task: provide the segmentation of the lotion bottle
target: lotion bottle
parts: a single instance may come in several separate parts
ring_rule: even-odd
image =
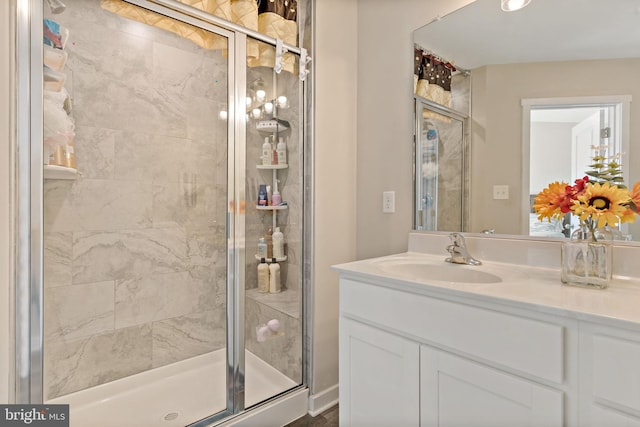
[[[276,258],[283,259],[285,255],[284,254],[284,240],[283,233],[281,232],[279,227],[276,227],[275,231],[272,236],[273,246],[273,256]]]
[[[265,137],[264,143],[262,146],[262,164],[265,165],[272,165],[272,158],[273,160],[272,151],[272,146],[270,142],[269,141],[269,137]]]
[[[270,292],[270,269],[264,258],[261,258],[261,261],[257,268],[258,278],[258,291],[262,293],[266,293]]]
[[[278,164],[287,164],[287,161],[286,144],[281,136],[276,146],[276,150],[277,154]]]
[[[280,266],[273,257],[272,262],[269,266],[269,293],[281,293],[280,270]]]

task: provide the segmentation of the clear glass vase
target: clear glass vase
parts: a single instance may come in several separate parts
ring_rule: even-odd
[[[583,224],[572,233],[570,240],[562,244],[561,253],[562,272],[561,279],[563,284],[569,285],[603,289],[609,285],[612,275],[612,233],[606,229],[596,229],[588,224]]]

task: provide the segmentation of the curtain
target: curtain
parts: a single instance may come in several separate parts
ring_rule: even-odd
[[[266,35],[283,40],[285,43],[296,46],[297,42],[297,26],[296,22],[297,14],[297,0],[258,0],[258,31]],[[273,68],[275,64],[275,48],[260,42],[260,49],[258,57],[254,59],[249,58],[249,66],[264,66]],[[295,56],[286,52],[283,57],[283,70],[293,73],[297,72],[295,65]]]
[[[178,0],[179,2],[218,17],[272,37],[282,39],[286,44],[297,45],[297,0]],[[183,22],[166,17],[120,0],[100,0],[101,7],[109,12],[171,32],[189,40],[203,48],[226,50],[226,39],[217,35]],[[250,39],[247,44],[247,54],[249,66],[262,66],[273,67],[275,63],[275,48]],[[296,72],[294,55],[285,54],[284,59],[283,69],[292,73]]]
[[[451,85],[452,74],[457,69],[450,63],[441,59],[436,56],[415,46],[414,53],[414,91],[416,95],[432,101],[449,108],[452,106]],[[427,111],[425,118],[434,118],[448,122],[449,119],[439,114]]]

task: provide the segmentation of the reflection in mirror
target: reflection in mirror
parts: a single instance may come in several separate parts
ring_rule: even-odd
[[[416,195],[415,228],[419,230],[438,231],[458,231],[464,227],[464,194],[466,174],[464,170],[465,146],[466,117],[449,110],[441,108],[425,99],[416,96],[416,180],[415,185]]]
[[[530,129],[529,135],[524,135],[525,153],[529,151],[529,209],[528,234],[532,236],[551,237],[569,237],[573,231],[579,227],[579,220],[575,215],[567,214],[560,220],[554,218],[540,221],[533,209],[534,197],[552,182],[561,182],[572,183],[593,171],[594,157],[599,156],[612,161],[618,161],[628,147],[627,132],[628,128],[627,117],[628,102],[617,102],[613,98],[593,102],[557,99],[549,100],[523,100],[525,119],[525,127]],[[631,240],[628,231],[628,224],[621,224],[613,237],[622,240]],[[623,175],[627,175],[626,165],[622,165]],[[540,103],[544,105],[530,105]]]
[[[414,43],[462,68],[469,70],[471,83],[468,144],[470,155],[468,208],[470,221],[463,231],[477,232],[493,228],[498,234],[529,235],[530,196],[535,190],[530,187],[530,164],[532,174],[561,157],[555,150],[537,154],[539,161],[529,157],[529,145],[524,143],[529,134],[530,118],[522,101],[528,99],[622,97],[631,100],[640,98],[640,29],[637,23],[637,1],[619,0],[602,1],[598,0],[536,0],[522,10],[506,13],[500,10],[500,2],[493,0],[478,0],[415,31]],[[629,103],[627,136],[629,144],[621,160],[625,168],[625,182],[634,183],[640,179],[640,151],[634,143],[635,136],[640,134],[640,121],[634,120],[638,107]],[[627,231],[635,241],[640,241],[640,221],[636,221]],[[507,199],[495,199],[493,190],[495,186],[508,189]],[[570,165],[551,180],[555,181],[572,174]]]

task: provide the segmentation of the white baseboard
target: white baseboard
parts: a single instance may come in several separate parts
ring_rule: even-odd
[[[339,388],[338,384],[333,386],[318,393],[309,396],[309,413],[311,416],[315,416],[338,404],[339,398]]]
[[[308,396],[309,390],[305,388],[301,390],[287,395],[270,404],[264,406],[248,412],[247,414],[239,416],[226,423],[221,424],[219,427],[277,427],[286,425],[307,414]]]

